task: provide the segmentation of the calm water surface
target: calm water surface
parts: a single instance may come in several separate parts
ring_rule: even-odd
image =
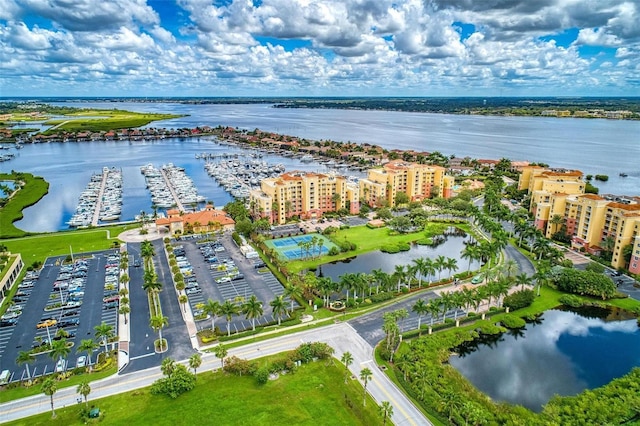
[[[564,396],[577,394],[584,390],[599,387],[627,373],[635,366],[640,366],[640,330],[635,319],[619,320],[615,313],[603,319],[604,309],[595,315],[587,315],[561,310],[552,310],[544,313],[540,323],[528,325],[523,332],[506,333],[498,337],[489,336],[484,343],[476,342],[458,349],[461,356],[452,356],[449,362],[475,386],[495,400],[522,405],[534,411],[540,411],[543,405],[555,394]]]
[[[578,168],[589,174],[606,174],[610,176],[609,183],[596,182],[602,193],[640,195],[640,167],[637,162],[640,157],[640,122],[608,120],[564,119],[521,117],[491,117],[376,111],[277,109],[267,105],[190,105],[171,103],[148,103],[75,102],[62,104],[80,107],[125,109],[129,110],[189,114],[184,117],[152,123],[151,126],[170,128],[225,125],[250,129],[256,128],[309,138],[374,143],[389,149],[413,149],[421,151],[440,151],[446,154],[479,158],[507,158],[545,162],[557,167]],[[98,173],[105,166],[122,168],[124,180],[122,220],[130,220],[142,210],[151,211],[151,201],[138,167],[148,163],[158,166],[170,162],[185,168],[202,194],[219,206],[232,199],[205,173],[203,161],[195,159],[195,153],[238,151],[233,148],[217,146],[207,137],[146,142],[95,142],[72,144],[61,143],[28,145],[15,153],[17,158],[0,164],[0,171],[19,170],[42,176],[50,183],[50,192],[41,202],[25,210],[25,217],[15,225],[27,231],[53,231],[66,228],[65,223],[74,211],[79,195],[93,173]],[[275,156],[270,162],[283,162],[288,170],[326,171],[321,166],[301,163],[295,160]],[[625,179],[617,175],[623,171],[629,175]]]
[[[393,273],[396,265],[413,266],[413,260],[427,257],[434,258],[440,255],[450,258],[455,258],[458,262],[458,267],[457,271],[466,271],[468,267],[468,260],[462,259],[460,257],[461,252],[464,248],[464,242],[466,238],[461,236],[448,236],[445,242],[436,247],[414,244],[409,251],[396,253],[385,253],[378,251],[366,253],[350,259],[324,264],[318,270],[318,274],[322,273],[322,276],[329,277],[334,281],[339,281],[342,274],[349,273],[354,273],[359,272],[370,273],[374,269],[380,269],[387,273]],[[457,272],[444,270],[441,274],[441,277],[445,277]],[[471,270],[477,269],[479,266],[478,262],[471,262]],[[429,277],[424,277],[423,280],[435,280],[439,277],[436,272],[435,276]]]

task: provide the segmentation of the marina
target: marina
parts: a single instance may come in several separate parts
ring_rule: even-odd
[[[238,159],[214,161],[207,161],[205,164],[205,169],[208,175],[213,178],[229,193],[236,199],[245,199],[249,197],[250,190],[259,188],[262,180],[268,178],[277,176],[281,174],[285,171],[285,166],[281,163],[273,165],[265,161],[254,158],[247,159],[243,156],[239,156]]]
[[[205,197],[199,194],[191,178],[188,177],[183,168],[175,166],[170,163],[158,169],[151,164],[147,164],[140,169],[145,178],[147,188],[151,194],[152,204],[157,207],[166,209],[174,207],[181,211],[185,211],[185,206],[195,207],[195,205],[207,201]]]
[[[81,194],[75,212],[71,218],[67,223],[70,227],[77,227],[96,226],[101,222],[115,221],[119,219],[122,211],[122,171],[114,167],[104,167],[102,173],[92,175],[85,189]]]

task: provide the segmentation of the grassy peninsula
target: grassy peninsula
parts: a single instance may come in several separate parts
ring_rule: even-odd
[[[140,113],[114,109],[109,110],[85,109],[81,109],[65,114],[65,118],[46,121],[44,124],[54,126],[42,134],[49,135],[64,132],[82,132],[86,131],[91,132],[107,131],[140,127],[155,121],[181,117],[181,115],[152,113]]]

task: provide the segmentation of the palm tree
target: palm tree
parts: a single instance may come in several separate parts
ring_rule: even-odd
[[[221,344],[220,344],[214,348],[214,352],[215,356],[221,360],[221,365],[223,369],[224,367],[224,360],[228,353],[227,349]]]
[[[51,344],[51,350],[48,355],[53,359],[57,359],[61,360],[67,357],[71,350],[67,345],[66,338],[62,338],[58,340],[54,340]]]
[[[255,330],[255,320],[264,314],[263,307],[263,303],[257,299],[256,295],[254,293],[242,306],[242,312],[246,315],[245,319],[251,319],[252,325],[252,330],[256,331]]]
[[[515,277],[516,283],[517,283],[521,284],[521,288],[523,291],[526,285],[530,285],[532,281],[532,277],[529,276],[525,273],[520,273]]]
[[[456,270],[457,270],[458,266],[457,263],[457,259],[453,258],[449,258],[445,261],[444,265],[444,269],[445,269],[449,272],[450,276],[452,272]]]
[[[555,214],[550,218],[549,223],[553,225],[554,225],[554,231],[551,233],[553,234],[557,233],[559,225],[563,225],[565,222],[565,218],[559,214]]]
[[[467,244],[461,253],[461,258],[466,259],[468,259],[468,273],[470,270],[471,264],[474,260],[478,260],[480,256],[480,253],[478,245],[474,244]]]
[[[295,299],[301,297],[302,295],[302,289],[301,287],[296,285],[291,284],[287,287],[285,287],[283,295],[290,298],[290,312],[293,313]]]
[[[441,301],[439,298],[435,298],[430,300],[427,304],[426,308],[426,312],[430,315],[430,325],[431,329],[433,327],[434,319],[437,318],[440,312],[441,308]]]
[[[387,424],[386,423],[387,419],[393,416],[393,407],[389,401],[382,401],[382,402],[379,408],[380,414],[382,415],[383,419],[383,426]]]
[[[31,353],[27,351],[20,351],[16,360],[16,363],[19,365],[25,364],[26,367],[27,377],[28,380],[31,380],[30,373],[29,364],[31,364],[34,360],[35,362],[35,356]]]
[[[99,348],[99,345],[91,339],[83,339],[77,349],[76,352],[83,352],[83,351],[87,353],[87,357],[88,365],[91,366],[91,356],[94,350]]]
[[[239,314],[239,308],[232,300],[228,299],[220,306],[220,314],[226,317],[227,325],[227,333],[230,337],[230,324],[233,316]]]
[[[421,284],[422,278],[425,273],[426,269],[426,260],[429,258],[418,258],[413,260],[414,266],[415,264],[414,270],[417,276],[418,280],[418,287],[421,288]]]
[[[190,368],[192,368],[194,372],[194,375],[197,375],[197,368],[199,368],[200,367],[202,363],[202,359],[200,354],[198,353],[194,353],[189,359],[189,364]]]
[[[427,303],[422,299],[418,299],[414,305],[412,307],[412,311],[416,313],[418,316],[418,326],[419,334],[421,334],[421,320],[422,316],[428,312],[427,309]]]
[[[441,311],[443,315],[442,322],[445,323],[446,315],[449,310],[453,307],[453,304],[452,293],[446,292],[444,292],[440,294],[440,301]]]
[[[155,315],[150,318],[149,326],[159,333],[159,350],[161,351],[164,349],[165,345],[164,341],[162,337],[162,329],[169,324],[168,317],[161,315]]]
[[[274,315],[278,318],[278,325],[281,325],[281,318],[284,313],[286,313],[286,307],[283,300],[283,295],[280,295],[270,302],[270,306],[272,307],[272,311]]]
[[[186,304],[188,301],[188,296],[184,294],[181,294],[178,299],[179,303],[183,306],[183,312],[186,312]]]
[[[451,297],[451,303],[452,307],[454,310],[454,321],[457,321],[458,309],[460,309],[463,305],[464,307],[464,297],[462,293],[460,292],[452,292],[450,293]]]
[[[341,358],[341,362],[344,363],[346,369],[345,376],[345,383],[346,385],[347,381],[349,374],[349,367],[353,362],[353,357],[351,353],[347,351],[348,352],[344,352]]]
[[[406,273],[404,265],[395,265],[394,269],[393,278],[396,280],[397,284],[397,292],[400,292],[401,283],[402,284],[406,277]]]
[[[161,292],[163,284],[157,279],[157,275],[150,270],[146,270],[144,274],[143,279],[143,284],[142,286],[144,291],[149,295],[154,292]]]
[[[211,316],[212,332],[215,332],[215,320],[220,314],[220,310],[221,306],[219,302],[211,299],[208,299],[206,303],[204,304],[203,308],[203,312]]]
[[[161,365],[161,370],[163,374],[169,378],[175,373],[176,369],[176,361],[171,358],[166,358],[162,360]]]
[[[49,376],[43,383],[41,389],[44,394],[50,397],[50,404],[52,412],[52,418],[56,418],[56,414],[54,410],[54,403],[53,396],[57,390],[57,386],[56,382],[53,377]]]
[[[83,380],[78,385],[76,389],[76,392],[82,396],[84,398],[85,402],[85,406],[88,406],[88,396],[91,392],[91,388],[88,382],[89,381]]]
[[[95,333],[95,337],[101,341],[106,353],[108,340],[113,336],[113,326],[110,325],[103,322],[101,324],[94,327]]]
[[[445,268],[446,270],[446,264],[447,260],[445,256],[441,255],[438,255],[434,261],[434,266],[436,270],[438,273],[438,281],[440,281],[441,277],[441,273]]]
[[[507,278],[511,278],[511,276],[516,274],[518,270],[518,266],[517,262],[513,259],[508,259],[504,264],[502,269],[504,273],[505,273]]]
[[[363,402],[363,406],[366,406],[366,392],[368,381],[372,378],[372,374],[371,370],[367,368],[363,368],[360,372],[360,379],[363,381],[364,385]]]
[[[124,323],[127,324],[128,318],[127,320],[127,316],[130,312],[130,306],[127,304],[122,304],[122,299],[121,302],[121,306],[120,306],[118,311],[120,315],[121,314],[124,315]]]

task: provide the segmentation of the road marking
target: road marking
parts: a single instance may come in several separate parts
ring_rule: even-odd
[[[154,353],[150,353],[134,357],[129,358],[130,361],[134,360],[151,356],[155,355],[155,351]]]

